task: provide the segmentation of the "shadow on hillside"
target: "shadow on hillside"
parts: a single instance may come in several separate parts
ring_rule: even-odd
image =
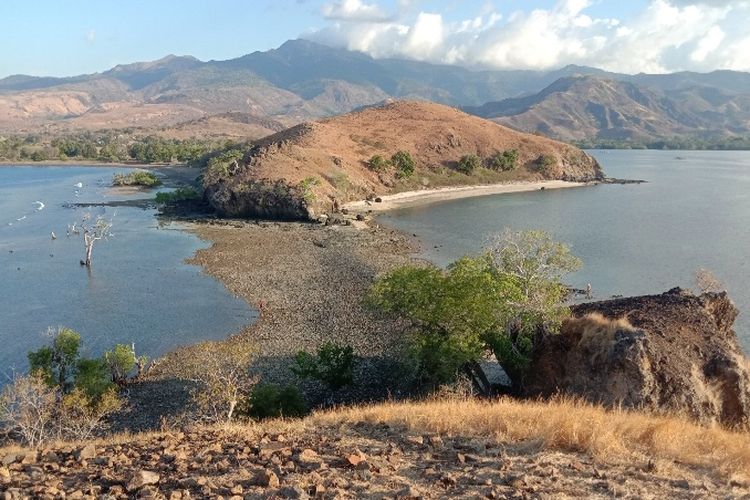
[[[333,391],[314,381],[299,381],[291,370],[294,363],[294,355],[261,357],[253,363],[251,372],[260,376],[261,382],[283,385],[297,385],[303,393],[310,410],[346,404],[362,404],[394,399],[401,399],[413,395],[412,374],[407,366],[394,357],[358,357],[355,365],[353,385]],[[177,426],[190,420],[184,417],[191,412],[191,390],[196,387],[196,383],[181,379],[144,380],[129,385],[123,395],[126,400],[125,409],[111,420],[111,431],[138,432],[160,430],[164,425]]]

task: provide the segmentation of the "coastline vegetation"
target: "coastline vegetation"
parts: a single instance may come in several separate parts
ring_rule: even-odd
[[[160,191],[156,193],[155,198],[156,203],[160,204],[164,204],[196,200],[202,199],[203,194],[197,189],[191,186],[183,186],[171,191]]]
[[[455,382],[462,371],[470,365],[479,361],[486,350],[492,351],[511,380],[514,389],[519,390],[537,335],[542,332],[555,333],[570,310],[564,303],[566,289],[562,282],[562,276],[578,269],[581,264],[566,245],[553,241],[544,231],[509,232],[494,240],[481,256],[461,258],[444,270],[432,265],[423,266],[409,265],[397,269],[379,278],[374,284],[367,300],[371,307],[396,316],[406,323],[410,341],[410,353],[420,380],[430,388]]]
[[[55,136],[38,134],[0,136],[0,161],[27,161],[38,162],[54,160],[59,161],[92,161],[106,163],[170,164],[190,164],[200,161],[211,152],[235,144],[231,141],[196,139],[173,139],[152,135],[141,135],[132,130],[126,129],[118,131],[87,132]]]
[[[584,149],[642,149],[665,150],[750,150],[750,137],[738,137],[713,138],[683,137],[664,138],[651,140],[628,140],[606,139],[587,139],[570,142],[575,146]]]
[[[155,187],[161,185],[161,180],[152,172],[141,170],[136,170],[126,174],[115,173],[113,177],[112,184],[113,186],[122,187],[126,186],[151,187]]]

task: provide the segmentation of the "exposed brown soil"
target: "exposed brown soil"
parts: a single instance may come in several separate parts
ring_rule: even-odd
[[[312,216],[330,211],[334,200],[340,203],[404,190],[432,188],[447,185],[467,185],[548,179],[586,181],[604,178],[597,161],[578,148],[538,136],[521,133],[450,107],[426,102],[398,101],[317,122],[302,124],[259,140],[238,168],[220,175],[207,186],[208,201],[222,214],[232,216],[272,216],[277,212],[286,212],[293,199],[303,196],[292,191],[306,179],[314,178],[319,182],[310,186],[311,197],[305,197],[306,207]],[[479,167],[470,175],[456,171],[456,165],[465,155],[477,155],[487,167],[493,155],[512,149],[518,150],[518,166],[513,172],[498,172]],[[395,167],[378,172],[368,169],[368,162],[376,154],[387,159],[399,151],[409,152],[417,164],[414,174],[407,179],[399,179]],[[550,163],[542,169],[539,160],[545,157]],[[262,191],[257,189],[258,182],[269,186]],[[285,194],[279,181],[290,187]]]
[[[733,450],[716,450],[713,463],[704,464],[687,442],[702,430],[684,422],[633,415],[630,429],[622,426],[628,415],[604,413],[601,409],[565,404],[520,404],[504,401],[488,404],[463,400],[398,405],[393,404],[320,413],[297,422],[273,422],[222,427],[198,427],[177,431],[110,438],[105,441],[50,446],[41,450],[0,449],[0,489],[5,491],[4,498],[249,498],[574,498],[737,498],[750,494],[747,477],[736,470],[749,458],[736,453],[749,438],[713,429],[704,429],[706,447],[733,438]],[[675,438],[668,447],[640,438],[667,430],[682,431],[686,439]],[[560,426],[556,433],[538,423],[545,416]],[[592,454],[594,447],[605,442],[611,449]],[[492,422],[480,416],[485,414],[499,417]],[[611,418],[611,433],[603,430]]]

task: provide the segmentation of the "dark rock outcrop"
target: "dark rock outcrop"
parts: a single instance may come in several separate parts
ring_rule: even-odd
[[[251,180],[243,182],[231,181],[223,181],[207,186],[205,190],[205,197],[208,202],[217,212],[222,217],[267,219],[285,221],[305,221],[314,218],[299,187],[280,180]]]
[[[571,395],[604,405],[681,414],[705,422],[718,422],[730,426],[746,426],[750,420],[750,366],[743,354],[732,327],[738,312],[726,293],[708,293],[697,296],[678,288],[663,294],[613,300],[574,306],[572,318],[563,325],[561,334],[543,337],[536,350],[524,389],[527,396]]]

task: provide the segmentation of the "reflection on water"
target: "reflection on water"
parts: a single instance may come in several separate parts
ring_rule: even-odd
[[[220,283],[184,261],[207,244],[175,223],[157,221],[154,210],[131,207],[102,207],[72,208],[69,204],[149,197],[154,193],[116,194],[107,187],[115,169],[83,167],[0,167],[0,346],[0,366],[25,368],[25,353],[46,341],[44,334],[49,326],[63,325],[81,332],[89,354],[96,355],[113,344],[134,342],[139,353],[157,356],[177,346],[202,340],[223,338],[252,321],[255,314],[244,301],[231,295]],[[80,221],[86,213],[111,219],[113,223],[111,238],[95,244],[91,271],[78,264],[85,254],[81,235],[66,236],[70,225]]]

